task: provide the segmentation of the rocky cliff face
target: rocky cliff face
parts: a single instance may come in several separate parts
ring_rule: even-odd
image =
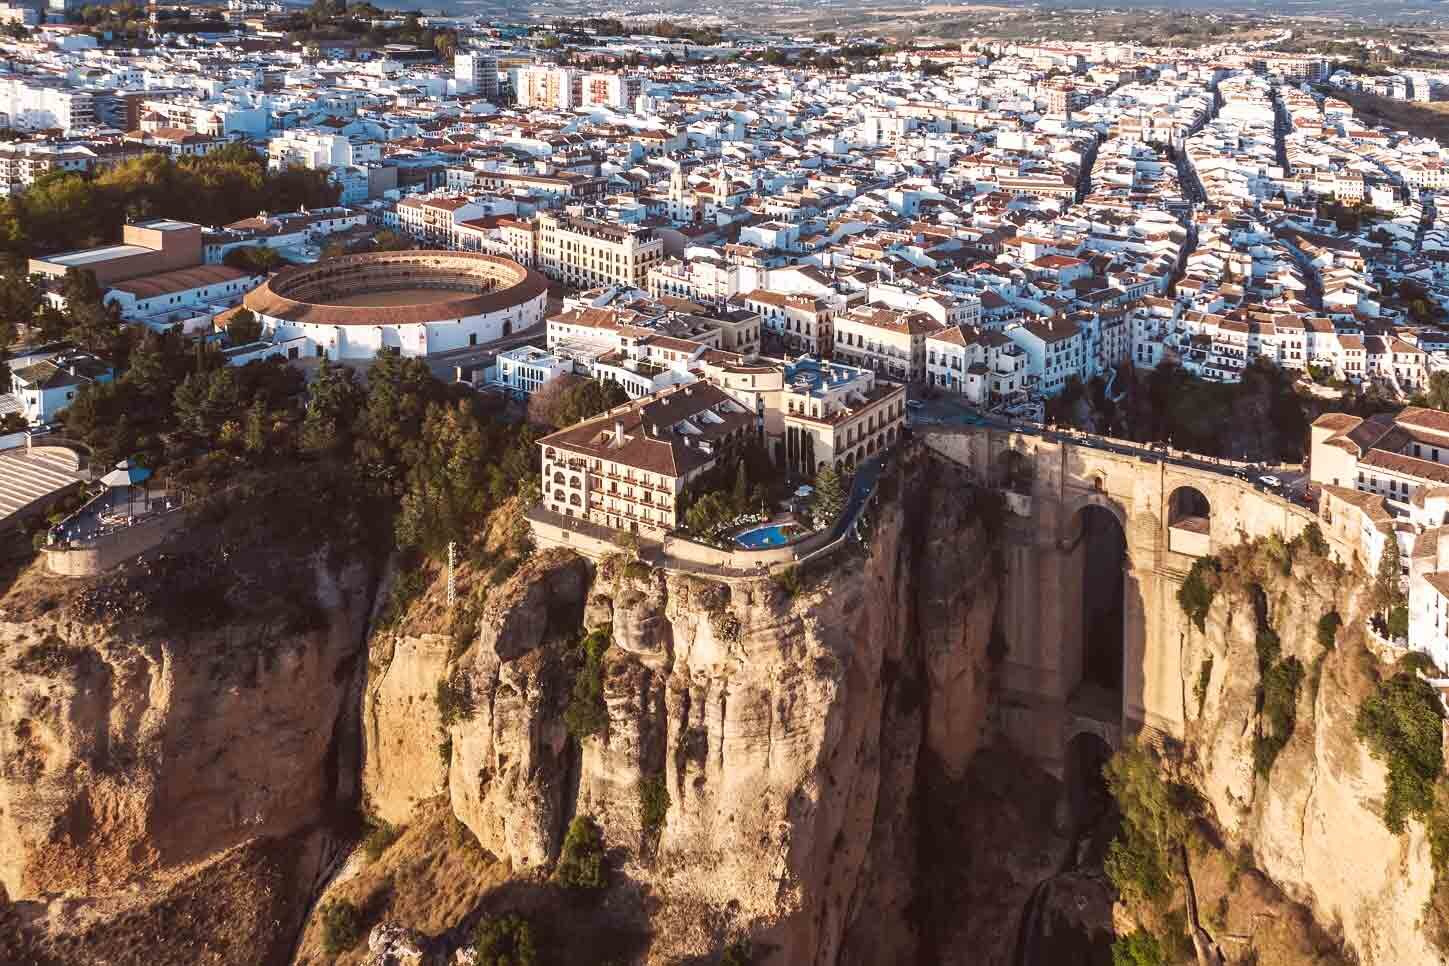
[[[323,860],[323,848],[298,840],[287,846],[280,866],[266,845],[305,834],[352,796],[357,780],[345,748],[373,588],[365,567],[354,565],[335,571],[319,559],[301,567],[289,600],[256,599],[256,609],[230,612],[223,598],[164,597],[174,577],[165,561],[101,581],[66,583],[36,572],[26,576],[4,597],[0,634],[0,878],[9,897],[39,913],[36,902],[62,893],[84,899],[67,913],[71,925],[48,923],[72,937],[115,915],[134,914],[148,902],[185,892],[188,877],[211,877],[218,857],[230,855],[230,873],[254,866],[288,878],[257,889],[306,893]],[[291,940],[278,935],[278,919],[297,918],[303,907],[297,904],[262,923],[264,934],[239,937],[238,948],[262,949]]]
[[[15,904],[0,913],[0,960],[30,963],[285,962],[302,932],[298,963],[332,962],[319,916],[300,923],[334,857],[316,826],[359,785],[367,812],[407,830],[376,862],[355,857],[324,895],[356,904],[368,925],[391,920],[418,931],[427,956],[450,955],[480,913],[517,910],[548,922],[556,941],[610,929],[617,961],[667,963],[716,954],[729,938],[747,933],[770,962],[813,965],[912,962],[992,966],[1016,961],[1023,911],[1039,882],[1053,880],[1030,904],[1044,963],[1102,924],[1103,881],[1086,870],[1052,878],[1082,853],[1063,829],[1060,786],[991,737],[993,623],[1004,580],[990,534],[1000,511],[948,463],[910,450],[885,481],[864,542],[787,582],[659,571],[621,556],[596,565],[563,551],[536,553],[496,585],[467,564],[459,572],[460,603],[447,610],[440,583],[363,646],[375,595],[367,569],[311,561],[288,580],[296,599],[216,612],[165,567],[56,593],[53,583],[27,576],[0,601],[0,882]],[[1353,735],[1353,715],[1371,680],[1356,578],[1300,553],[1288,573],[1259,548],[1224,554],[1224,580],[1201,632],[1182,616],[1187,681],[1208,667],[1180,757],[1226,840],[1193,867],[1210,931],[1235,962],[1330,963],[1348,947],[1366,964],[1436,962],[1417,923],[1431,880],[1424,836],[1390,837],[1377,815],[1385,774]],[[1251,766],[1258,715],[1258,612],[1306,669],[1294,733],[1265,780]],[[571,818],[587,812],[601,823],[617,874],[605,900],[584,910],[543,881]],[[565,724],[582,667],[581,636],[604,637],[598,729],[580,741]],[[1316,641],[1317,618],[1332,607],[1346,619],[1336,648],[1326,651]],[[646,827],[641,788],[668,793],[663,822]],[[599,949],[567,947],[566,961],[584,961]],[[192,602],[177,620],[156,602]],[[365,942],[336,961],[364,962]]]
[[[908,914],[918,842],[916,786],[923,755],[948,776],[963,776],[985,729],[990,673],[986,655],[997,590],[992,555],[971,492],[954,470],[923,457],[891,480],[866,545],[805,574],[799,591],[765,579],[725,579],[657,571],[619,556],[596,567],[564,552],[540,553],[485,599],[475,636],[451,662],[440,662],[441,649],[404,628],[394,643],[373,645],[378,684],[370,689],[368,799],[398,821],[407,805],[386,780],[392,762],[416,758],[403,731],[430,732],[435,711],[412,712],[441,678],[465,694],[472,711],[446,728],[447,788],[454,812],[486,849],[521,870],[540,867],[556,857],[564,828],[578,812],[593,815],[626,859],[623,872],[657,899],[649,961],[666,962],[719,949],[727,937],[744,931],[791,963],[876,962],[909,958],[920,940]],[[579,662],[575,642],[587,630],[608,631],[602,678],[607,721],[598,733],[576,743],[563,723]],[[662,827],[646,829],[641,818],[640,787],[661,782],[670,802]],[[430,788],[435,774],[423,764],[411,784]]]
[[[1261,545],[1238,547],[1223,555],[1223,584],[1208,613],[1203,632],[1183,619],[1188,669],[1195,678],[1211,660],[1202,691],[1201,710],[1189,726],[1187,750],[1195,785],[1203,792],[1231,851],[1249,850],[1253,864],[1289,897],[1311,910],[1323,948],[1342,945],[1365,964],[1438,963],[1441,956],[1429,946],[1420,919],[1434,882],[1428,844],[1418,822],[1402,837],[1388,832],[1380,818],[1387,771],[1355,734],[1354,721],[1360,702],[1373,688],[1378,660],[1364,646],[1370,579],[1300,549],[1286,574],[1276,549]],[[1265,777],[1255,773],[1253,743],[1259,727],[1258,613],[1280,643],[1282,658],[1296,658],[1306,670],[1298,697],[1294,733]],[[1333,610],[1344,619],[1334,647],[1327,650],[1317,639],[1319,618]]]

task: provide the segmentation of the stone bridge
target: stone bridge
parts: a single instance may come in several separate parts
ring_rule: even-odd
[[[1126,736],[1147,728],[1155,736],[1181,737],[1197,668],[1183,667],[1185,620],[1175,595],[1195,560],[1224,546],[1277,532],[1289,540],[1315,519],[1312,513],[1198,458],[1124,446],[1097,438],[990,428],[938,428],[915,432],[937,453],[971,471],[980,484],[1003,490],[1011,512],[1004,550],[1005,570],[1000,626],[1007,642],[999,724],[1006,735],[1051,771],[1070,780],[1074,746],[1086,734],[1114,749]]]

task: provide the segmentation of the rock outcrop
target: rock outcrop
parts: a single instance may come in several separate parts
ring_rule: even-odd
[[[0,885],[60,950],[80,935],[108,936],[114,916],[140,932],[149,912],[184,902],[193,922],[210,921],[220,933],[196,938],[178,926],[175,946],[151,961],[164,962],[193,939],[214,949],[228,947],[226,915],[203,911],[239,885],[238,870],[254,870],[262,934],[246,928],[245,902],[237,902],[237,948],[289,947],[312,888],[328,857],[327,843],[311,834],[356,793],[355,757],[344,746],[355,712],[362,648],[374,589],[367,568],[353,564],[335,572],[320,559],[300,567],[312,585],[292,585],[293,599],[207,622],[204,612],[223,613],[223,601],[162,600],[167,560],[96,581],[65,583],[34,573],[23,576],[0,604]],[[50,900],[61,894],[71,898],[65,914]]]
[[[1372,580],[1300,548],[1284,574],[1282,548],[1261,544],[1232,548],[1223,555],[1222,584],[1207,615],[1202,633],[1183,617],[1184,656],[1191,679],[1202,675],[1201,708],[1189,724],[1186,751],[1194,783],[1204,796],[1231,852],[1245,856],[1238,865],[1255,866],[1281,891],[1311,912],[1324,946],[1342,946],[1364,964],[1433,963],[1442,959],[1428,942],[1420,921],[1433,885],[1432,863],[1422,827],[1414,822],[1403,837],[1388,832],[1380,816],[1387,771],[1355,734],[1355,717],[1362,699],[1373,689],[1377,658],[1365,648],[1364,623]],[[1265,777],[1254,769],[1254,737],[1260,730],[1259,615],[1281,650],[1281,659],[1296,659],[1305,670],[1298,697],[1294,732]],[[1319,619],[1330,610],[1343,616],[1335,646],[1326,649],[1318,638]]]
[[[445,730],[448,793],[455,813],[487,850],[521,870],[544,867],[557,855],[564,829],[575,814],[588,813],[601,823],[609,843],[629,856],[623,872],[657,898],[651,962],[716,951],[732,934],[747,933],[791,963],[876,962],[905,955],[918,942],[907,912],[917,843],[915,785],[922,752],[951,775],[964,775],[984,732],[990,672],[986,657],[997,588],[992,556],[972,493],[958,472],[921,455],[890,478],[867,544],[802,575],[800,590],[764,578],[728,579],[652,570],[621,555],[596,566],[563,551],[537,554],[503,585],[486,594],[474,641],[443,667],[444,646],[402,628],[386,655],[374,643],[375,683],[369,688],[367,797],[380,815],[401,822],[411,796],[433,786],[431,765],[417,763],[440,720],[425,699],[443,679],[468,709]],[[578,640],[590,629],[609,634],[600,677],[606,724],[581,742],[571,738],[564,721],[581,663]],[[667,791],[668,811],[659,828],[644,827],[640,798],[648,783]]]

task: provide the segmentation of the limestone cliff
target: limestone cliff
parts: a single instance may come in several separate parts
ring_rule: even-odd
[[[888,477],[865,544],[802,574],[800,587],[761,578],[739,579],[658,571],[619,555],[596,566],[562,551],[536,554],[503,585],[483,593],[475,638],[452,651],[405,624],[389,643],[373,642],[374,684],[369,688],[367,798],[377,812],[395,822],[439,780],[430,761],[415,766],[402,789],[388,775],[402,776],[439,725],[436,709],[419,707],[443,679],[469,709],[446,728],[447,786],[454,812],[487,850],[520,870],[541,868],[556,857],[565,825],[577,813],[592,814],[623,859],[623,877],[653,895],[651,962],[670,962],[719,949],[727,938],[743,932],[790,964],[909,960],[920,941],[909,907],[919,839],[916,787],[922,762],[950,778],[964,775],[984,734],[991,671],[986,656],[997,591],[995,567],[977,496],[957,471],[919,454]],[[598,733],[576,741],[563,723],[580,662],[576,642],[586,630],[608,631],[602,679],[606,721]],[[661,782],[670,802],[661,828],[643,827],[639,787]]]
[[[1417,822],[1404,837],[1388,833],[1380,817],[1387,770],[1355,735],[1354,721],[1360,702],[1373,688],[1379,660],[1365,648],[1364,622],[1371,579],[1300,547],[1289,556],[1282,544],[1270,541],[1238,546],[1221,553],[1220,585],[1201,631],[1184,616],[1184,680],[1198,682],[1184,752],[1192,782],[1202,792],[1238,869],[1257,867],[1271,883],[1313,915],[1295,954],[1274,959],[1281,962],[1313,962],[1316,956],[1349,956],[1364,964],[1434,963],[1442,960],[1428,942],[1420,921],[1434,881],[1428,846]],[[1281,660],[1296,660],[1305,670],[1298,694],[1293,734],[1266,772],[1255,768],[1254,737],[1266,727],[1260,714],[1260,648],[1278,642]],[[1255,945],[1255,932],[1273,932],[1273,919],[1254,919],[1235,910],[1235,888],[1211,873],[1203,907],[1219,909],[1216,928],[1231,959]],[[1344,623],[1331,648],[1319,641],[1319,620],[1330,611],[1340,614]]]
[[[149,961],[234,961],[291,945],[285,922],[297,922],[326,857],[325,843],[306,838],[354,794],[356,764],[346,749],[373,586],[367,567],[355,563],[336,570],[321,558],[287,564],[294,581],[283,598],[253,595],[248,567],[164,557],[94,581],[64,582],[35,571],[23,576],[0,602],[0,884],[38,934],[35,949],[70,949],[63,962],[129,961],[116,946],[74,949],[79,936],[115,934],[117,917],[143,930],[147,915],[179,902],[190,910],[184,921],[212,923],[199,940],[211,954],[188,958],[184,926]],[[246,880],[260,905],[250,927],[245,911]],[[208,900],[237,902],[234,918],[207,906]],[[60,894],[75,898],[63,906],[42,904]]]

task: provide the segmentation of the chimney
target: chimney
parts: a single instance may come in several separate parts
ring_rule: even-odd
[[[614,447],[618,448],[622,446],[624,438],[624,431],[622,421],[616,419],[614,426]]]

